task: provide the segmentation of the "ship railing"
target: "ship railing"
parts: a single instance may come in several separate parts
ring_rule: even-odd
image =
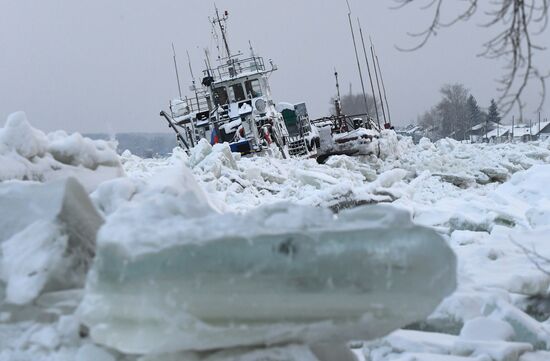
[[[194,94],[185,97],[185,101],[189,108],[190,112],[204,112],[210,109],[208,98],[210,95],[208,91],[203,89],[196,89],[196,95]]]
[[[223,64],[214,69],[207,70],[203,71],[205,76],[213,76],[216,80],[220,80],[230,78],[234,78],[238,76],[243,73],[259,73],[265,71],[265,65],[263,57],[257,57],[253,56],[248,58],[242,59],[233,58],[228,60],[226,64]]]
[[[334,115],[327,117],[319,118],[311,121],[312,124],[318,126],[323,126],[330,125],[333,133],[341,133],[351,131],[363,127],[379,131],[382,129],[379,129],[374,118],[369,115],[365,114],[357,114],[355,115]]]

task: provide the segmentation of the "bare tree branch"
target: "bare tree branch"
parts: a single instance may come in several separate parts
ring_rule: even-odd
[[[515,245],[522,250],[531,263],[540,271],[545,274],[550,276],[550,258],[544,257],[537,251],[535,247],[529,248],[521,244],[517,241],[510,237],[510,241]]]
[[[487,2],[490,8],[484,13],[490,20],[482,26],[494,28],[501,26],[503,30],[483,44],[483,51],[478,55],[490,59],[505,59],[506,65],[502,77],[497,80],[499,84],[498,90],[500,94],[498,99],[498,103],[502,111],[507,115],[516,105],[522,116],[525,105],[522,100],[525,90],[532,80],[540,86],[541,99],[537,109],[540,110],[544,104],[546,93],[546,81],[550,76],[550,72],[546,73],[540,69],[541,64],[536,63],[536,55],[547,49],[535,43],[533,37],[542,33],[548,26],[550,0],[496,0],[492,2]],[[470,20],[477,12],[482,1],[476,0],[465,0],[468,4],[466,8],[448,21],[442,20],[443,0],[430,0],[420,8],[433,11],[432,23],[423,31],[418,33],[408,33],[411,37],[419,39],[418,44],[410,48],[397,48],[403,51],[414,51],[423,47],[440,29],[452,26],[458,22]],[[418,0],[393,0],[396,4],[395,9],[399,9],[411,4],[421,2]]]

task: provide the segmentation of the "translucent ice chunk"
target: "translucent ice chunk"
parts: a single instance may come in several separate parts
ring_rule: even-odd
[[[154,222],[123,216],[125,211],[135,215],[140,206],[118,212],[100,231],[97,257],[88,279],[85,296],[80,311],[83,322],[90,327],[92,338],[97,342],[124,352],[142,354],[188,350],[207,350],[238,346],[274,344],[288,342],[316,343],[325,341],[344,342],[353,339],[371,339],[428,316],[442,299],[455,289],[455,256],[440,236],[430,229],[412,224],[409,214],[389,206],[370,206],[343,212],[336,217],[328,210],[282,204],[260,208],[246,215],[207,213],[200,217],[174,215],[170,220],[164,219],[161,234]]]
[[[94,256],[96,235],[103,220],[94,207],[82,185],[75,179],[70,178],[43,184],[15,181],[0,184],[0,271],[0,290],[5,286],[5,297],[7,302],[20,305],[26,304],[32,301],[44,290],[60,290],[75,287],[82,287],[88,270]]]

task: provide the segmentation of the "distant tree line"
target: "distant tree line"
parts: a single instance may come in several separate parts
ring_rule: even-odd
[[[541,96],[539,106],[540,111],[546,99],[546,81],[550,76],[548,69],[548,62],[540,54],[546,51],[545,47],[538,43],[547,28],[550,21],[550,0],[498,0],[490,1],[472,0],[464,1],[464,8],[454,15],[447,17],[444,10],[450,1],[436,0],[425,1],[413,0],[394,0],[400,8],[414,4],[418,4],[422,9],[431,11],[433,15],[432,19],[423,31],[409,34],[418,40],[417,44],[411,48],[402,50],[415,50],[421,48],[433,37],[439,34],[442,30],[458,23],[471,20],[478,12],[482,12],[485,19],[483,26],[492,30],[487,32],[490,36],[483,45],[483,50],[480,55],[486,58],[506,62],[503,74],[499,82],[497,102],[502,110],[507,114],[517,105],[521,116],[525,105],[522,99],[527,87],[532,82],[539,85],[541,90]]]
[[[492,124],[498,124],[502,120],[495,100],[491,100],[487,112],[481,109],[475,97],[461,84],[449,84],[443,86],[440,91],[442,98],[439,103],[423,114],[419,116],[417,124],[421,126],[428,137],[435,140],[447,137],[459,140],[464,140],[469,139],[469,135],[473,126],[480,125],[484,130],[489,130]]]
[[[354,94],[350,93],[345,95],[341,97],[341,104],[343,113],[347,115],[353,115],[366,114],[366,110],[364,98],[362,94]],[[367,94],[367,98],[369,113],[370,116],[374,116],[375,110],[374,99],[371,95]],[[336,110],[334,105],[336,98],[331,98],[331,113],[336,115]],[[380,104],[378,101],[378,106],[380,110]]]

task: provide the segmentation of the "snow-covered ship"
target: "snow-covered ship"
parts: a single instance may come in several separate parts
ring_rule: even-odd
[[[315,128],[311,124],[305,103],[294,104],[286,103],[276,104],[272,97],[269,82],[269,75],[278,69],[271,61],[267,67],[264,59],[256,55],[251,47],[250,57],[242,58],[241,52],[235,55],[231,53],[228,43],[225,23],[227,19],[227,11],[221,18],[217,9],[213,22],[221,30],[225,54],[219,57],[219,65],[213,68],[207,55],[206,64],[200,88],[193,84],[192,89],[194,96],[177,99],[170,102],[170,113],[161,112],[177,134],[179,144],[185,148],[190,148],[203,138],[209,140],[211,144],[228,142],[232,151],[244,154],[260,153],[277,146],[284,157],[293,156],[314,156],[320,141]]]
[[[212,144],[228,142],[232,151],[247,154],[264,153],[269,150],[278,149],[283,157],[313,157],[322,162],[332,155],[342,154],[351,155],[364,155],[377,153],[374,139],[379,137],[381,129],[368,114],[362,114],[351,117],[342,113],[339,95],[336,100],[336,115],[311,121],[305,103],[276,103],[272,96],[269,83],[269,76],[278,69],[271,60],[267,67],[263,57],[257,56],[250,45],[250,56],[243,58],[241,53],[233,54],[229,49],[226,27],[227,11],[221,16],[216,8],[216,15],[212,22],[220,31],[223,42],[218,59],[219,65],[213,68],[207,51],[201,84],[197,86],[194,80],[191,89],[194,94],[190,97],[181,97],[170,102],[170,111],[160,113],[176,133],[179,145],[185,149],[192,149],[202,138],[207,140]]]

